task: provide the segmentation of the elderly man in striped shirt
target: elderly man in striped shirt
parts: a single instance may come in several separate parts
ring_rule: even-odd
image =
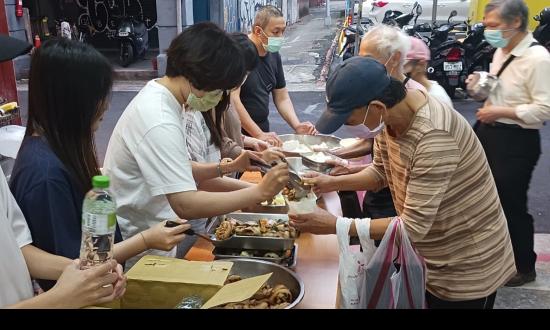
[[[359,126],[366,131],[382,131],[375,139],[373,164],[359,173],[340,176],[314,175],[309,179],[317,192],[345,190],[377,190],[389,186],[397,213],[402,219],[409,237],[425,260],[427,267],[426,300],[430,308],[492,308],[498,288],[505,284],[515,273],[514,257],[506,220],[483,148],[469,124],[458,112],[422,91],[406,89],[401,82],[389,76],[383,65],[371,58],[356,57],[348,60],[338,67],[328,80],[326,89],[328,106],[316,126],[321,133],[332,133],[344,124]],[[318,234],[334,234],[337,218],[323,210],[319,209],[310,215],[290,215],[293,225],[303,231]],[[371,219],[371,239],[382,239],[391,218]],[[353,224],[349,235],[356,236],[356,230]]]

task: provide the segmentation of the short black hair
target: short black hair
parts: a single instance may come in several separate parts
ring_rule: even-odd
[[[380,96],[374,99],[383,103],[388,109],[392,108],[403,100],[404,100],[407,94],[407,90],[404,84],[400,80],[390,77],[390,83]]]
[[[172,41],[167,52],[167,61],[166,76],[171,77],[183,76],[198,90],[208,91],[219,90],[229,90],[239,86],[245,77],[245,66],[241,47],[224,31],[215,24],[210,22],[201,22],[187,28]]]
[[[253,71],[259,63],[259,55],[257,49],[255,45],[245,33],[236,32],[231,34],[232,37],[242,48],[246,71],[249,72]]]
[[[210,22],[201,22],[188,27],[172,41],[167,52],[167,62],[166,75],[171,78],[182,76],[188,80],[196,89],[205,91],[224,90],[222,99],[215,109],[215,115],[210,111],[202,113],[211,134],[211,142],[221,149],[222,137],[221,123],[223,115],[229,105],[229,96],[227,91],[240,86],[246,76],[245,63],[242,47],[227,33],[215,24]]]

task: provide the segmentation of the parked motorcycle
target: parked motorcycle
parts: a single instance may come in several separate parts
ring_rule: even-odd
[[[533,33],[534,38],[542,45],[546,47],[550,52],[550,7],[546,7],[541,11],[539,15],[535,16],[534,19],[539,23]]]
[[[119,42],[120,52],[120,62],[123,67],[126,67],[138,59],[143,57],[146,53],[149,47],[149,39],[147,27],[144,22],[133,17],[122,17],[119,22],[116,34],[116,38]]]
[[[407,25],[414,19],[415,26],[418,18],[423,12],[422,6],[416,1],[412,7],[412,8],[410,13],[405,14],[398,11],[394,11],[390,10],[386,11],[382,24],[391,25],[396,26],[402,29]]]
[[[496,49],[489,44],[485,39],[484,34],[484,27],[483,23],[478,23],[468,28],[468,32],[467,36],[462,43],[465,49],[466,53],[467,71],[469,75],[476,71],[482,71],[489,72],[491,62]]]
[[[449,32],[456,26],[463,23],[451,23],[452,18],[458,14],[454,9],[450,15],[447,23],[439,26],[435,25],[432,35],[429,39],[429,45],[431,53],[431,60],[428,69],[428,75],[429,79],[437,81],[446,91],[452,99],[455,95],[456,88],[465,86],[465,81],[468,75],[466,70],[467,66],[465,55],[465,50],[462,44],[454,37],[449,37]]]

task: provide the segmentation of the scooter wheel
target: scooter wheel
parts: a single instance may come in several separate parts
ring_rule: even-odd
[[[120,54],[120,58],[121,66],[126,67],[130,65],[133,61],[134,57],[134,53],[132,45],[128,42],[126,42],[121,44]]]

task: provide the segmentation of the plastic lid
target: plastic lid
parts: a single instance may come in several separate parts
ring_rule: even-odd
[[[94,188],[108,188],[110,184],[110,180],[108,176],[94,176],[92,180],[92,184]]]

